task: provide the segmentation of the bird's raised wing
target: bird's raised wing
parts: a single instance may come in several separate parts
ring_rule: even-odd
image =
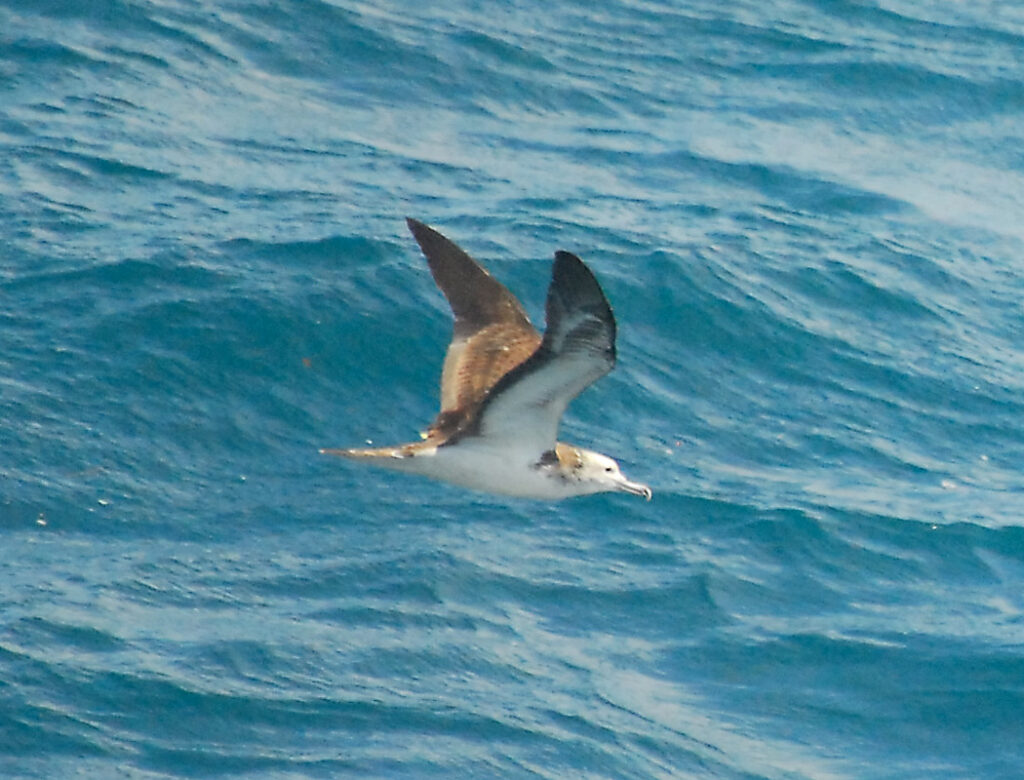
[[[473,417],[490,389],[508,372],[531,356],[542,341],[516,297],[460,247],[424,223],[410,218],[407,223],[424,254],[436,283],[448,300],[454,315],[453,336],[445,358],[441,379],[441,412],[427,432],[427,436],[447,436],[464,427],[465,422]]]

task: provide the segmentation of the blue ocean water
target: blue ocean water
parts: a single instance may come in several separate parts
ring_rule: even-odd
[[[1015,3],[840,0],[449,3],[233,0],[2,0],[0,15],[0,772],[4,778],[670,778],[1020,778],[1024,768],[1024,14]],[[553,250],[574,250],[593,267],[619,317],[619,366],[571,407],[564,436],[618,457],[628,475],[653,485],[653,502],[606,494],[555,504],[492,497],[318,456],[318,447],[409,441],[433,417],[450,316],[402,219],[408,214],[433,224],[485,262],[541,322]]]

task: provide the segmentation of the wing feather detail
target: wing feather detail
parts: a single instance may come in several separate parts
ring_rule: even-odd
[[[546,306],[547,328],[541,343],[531,356],[500,378],[484,399],[476,416],[464,435],[477,435],[505,441],[510,449],[525,449],[542,453],[555,447],[561,418],[569,403],[584,389],[611,370],[616,360],[616,325],[610,306],[593,274],[578,257],[568,252],[560,251],[556,255]]]
[[[424,254],[436,283],[448,300],[454,315],[453,335],[442,368],[440,413],[425,435],[431,438],[444,438],[462,429],[474,416],[487,394],[504,375],[530,357],[542,341],[517,298],[459,246],[422,222],[408,218],[407,223]]]

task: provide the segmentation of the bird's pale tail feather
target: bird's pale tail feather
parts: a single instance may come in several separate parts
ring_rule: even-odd
[[[376,448],[325,448],[318,451],[324,454],[353,459],[374,460],[404,460],[425,454],[429,454],[436,450],[436,445],[426,442],[414,442],[400,445]]]
[[[370,459],[393,458],[402,458],[409,457],[409,453],[403,452],[403,447],[385,447],[381,448],[345,449],[324,448],[319,450],[320,454],[324,454],[353,459]]]

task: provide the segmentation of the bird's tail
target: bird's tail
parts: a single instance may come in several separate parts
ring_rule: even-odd
[[[409,456],[402,452],[403,447],[397,447],[367,448],[323,448],[318,451],[323,454],[354,459],[404,458]]]
[[[390,465],[398,467],[398,462],[410,460],[425,454],[432,454],[436,449],[435,445],[425,442],[415,442],[407,444],[375,448],[323,448],[318,451],[323,454],[358,460],[374,461],[379,465],[386,466]]]

